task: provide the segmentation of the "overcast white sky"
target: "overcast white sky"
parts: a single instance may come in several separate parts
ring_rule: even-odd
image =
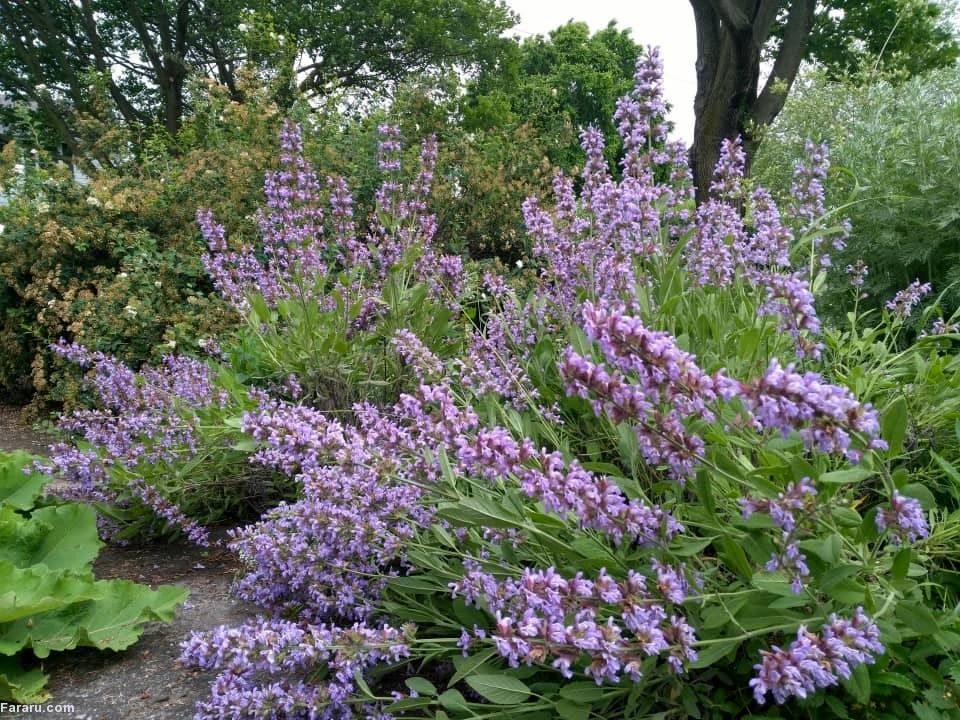
[[[693,132],[693,100],[695,92],[695,68],[696,52],[695,29],[691,5],[685,0],[506,0],[507,4],[520,16],[520,23],[508,33],[523,35],[545,34],[571,19],[587,22],[593,31],[606,27],[610,20],[617,20],[618,27],[631,29],[633,39],[643,45],[659,45],[664,63],[666,100],[673,105],[671,118],[676,124],[676,135],[690,142]]]

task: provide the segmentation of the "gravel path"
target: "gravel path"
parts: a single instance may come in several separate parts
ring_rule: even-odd
[[[178,584],[190,588],[191,595],[171,625],[155,624],[146,630],[138,643],[120,654],[83,649],[51,655],[43,664],[50,677],[49,687],[52,697],[48,702],[56,706],[50,711],[13,714],[0,711],[0,718],[59,720],[190,720],[196,702],[207,696],[212,675],[183,669],[176,665],[180,642],[192,631],[210,629],[222,624],[239,624],[254,614],[254,609],[235,600],[228,591],[238,565],[232,555],[223,551],[208,552],[194,546],[149,544],[124,548],[108,547],[101,552],[94,566],[97,578],[127,578],[155,587],[160,584]],[[0,450],[24,449],[39,454],[45,451],[50,439],[23,424],[16,409],[0,406]]]

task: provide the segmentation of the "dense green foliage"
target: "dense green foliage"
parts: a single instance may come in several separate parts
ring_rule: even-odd
[[[255,206],[264,171],[275,148],[280,113],[264,92],[248,88],[245,103],[232,102],[225,87],[200,84],[195,91],[194,111],[177,136],[175,149],[149,138],[144,152],[80,180],[42,154],[30,154],[23,145],[9,144],[0,160],[0,189],[9,199],[0,209],[0,394],[10,399],[73,405],[81,398],[76,369],[52,359],[47,346],[62,337],[111,353],[136,367],[174,349],[196,350],[198,341],[217,334],[234,316],[215,296],[199,259],[203,246],[194,221],[197,206],[213,207],[236,240],[256,233]],[[528,248],[519,207],[527,196],[548,192],[554,168],[547,158],[557,138],[542,138],[530,127],[513,125],[469,132],[454,120],[458,100],[448,84],[423,81],[402,86],[393,109],[407,138],[434,131],[443,142],[432,204],[438,216],[438,243],[473,258],[499,258],[513,264]],[[308,151],[323,173],[347,177],[361,217],[370,212],[378,173],[372,151],[382,112],[350,121],[332,110],[309,116],[301,105],[295,110],[311,122]],[[138,139],[120,127],[96,127],[101,151],[115,156]],[[414,148],[403,161],[410,167],[417,161]]]
[[[468,130],[529,124],[540,138],[550,143],[550,159],[563,168],[582,163],[582,155],[577,137],[579,129],[593,124],[610,137],[615,137],[613,115],[616,102],[631,86],[635,63],[641,49],[630,36],[630,31],[617,28],[615,22],[592,35],[586,23],[572,21],[543,36],[529,37],[505,51],[496,67],[483,72],[470,85],[464,103],[464,125]],[[615,162],[620,145],[613,140],[608,148],[608,158]]]
[[[135,643],[148,622],[171,621],[175,608],[187,598],[185,589],[163,585],[156,590],[125,580],[97,581],[91,568],[102,544],[98,537],[96,512],[90,505],[68,504],[36,505],[49,477],[35,473],[27,474],[21,470],[35,459],[25,453],[0,453],[0,700],[35,704],[50,696],[45,690],[46,676],[35,660],[80,646],[119,651]]]
[[[222,671],[222,679],[254,697],[263,682],[285,703],[379,703],[396,716],[463,717],[528,714],[532,717],[617,717],[634,714],[737,718],[764,712],[747,683],[768,656],[863,610],[875,622],[885,650],[836,674],[825,690],[767,711],[765,717],[954,718],[960,713],[954,695],[960,639],[954,552],[960,509],[957,432],[960,374],[952,334],[924,337],[900,350],[905,318],[892,313],[854,314],[848,326],[823,332],[823,359],[799,358],[803,371],[788,382],[787,405],[809,403],[829,382],[863,402],[844,416],[829,415],[832,401],[797,420],[796,431],[783,433],[750,420],[762,416],[748,398],[765,374],[796,357],[798,340],[767,313],[768,291],[744,265],[725,283],[698,280],[700,233],[669,219],[652,231],[657,250],[635,253],[617,277],[593,274],[610,248],[598,246],[565,277],[562,256],[542,248],[524,260],[539,271],[539,293],[509,283],[488,298],[469,264],[462,284],[437,285],[439,264],[429,240],[411,243],[385,270],[362,262],[315,275],[281,275],[281,300],[249,290],[244,324],[222,339],[226,362],[210,363],[212,384],[199,407],[185,398],[162,426],[130,424],[145,450],[130,459],[104,445],[92,446],[110,471],[109,486],[123,498],[122,482],[142,478],[179,502],[213,497],[214,485],[190,482],[197,478],[222,478],[248,464],[295,489],[296,501],[268,511],[233,540],[246,569],[240,596],[265,605],[264,623],[189,639],[185,660]],[[500,641],[519,631],[520,617],[496,612],[497,590],[468,594],[463,576],[475,571],[503,588],[531,573],[556,573],[565,578],[609,576],[620,589],[634,571],[649,587],[629,602],[666,608],[663,623],[687,623],[695,638],[670,633],[664,647],[644,658],[631,681],[619,668],[597,677],[603,658],[591,645],[563,657],[561,640],[512,655]],[[713,396],[678,429],[703,439],[686,482],[648,449],[694,388],[666,380],[648,397],[655,414],[589,386],[583,398],[571,378],[571,352],[597,367],[589,376],[638,390],[675,351],[686,353],[683,372],[736,379],[739,397]],[[607,503],[668,511],[685,530],[624,537]],[[802,482],[816,489],[788,531],[773,512],[744,513],[744,502],[775,503]],[[611,641],[641,639],[620,627],[619,601],[593,598],[587,615],[564,615],[563,623],[605,624]],[[363,632],[398,632],[408,653],[369,667]],[[128,400],[105,402],[87,437],[99,437],[141,411]],[[380,204],[365,236],[376,259],[376,230],[403,238],[409,219]],[[887,519],[891,502],[910,502],[918,534],[907,539]],[[811,241],[823,231],[799,227],[789,248],[793,264],[807,268]],[[808,421],[828,438],[840,427],[850,431],[852,456],[803,434]],[[802,576],[770,563],[786,550],[787,537],[805,557]],[[97,360],[91,374],[106,399],[114,397],[112,360]],[[581,204],[585,252],[607,216]],[[324,636],[340,627],[356,652],[327,654]],[[601,294],[610,281],[635,297],[629,313]],[[762,232],[761,208],[746,200],[744,233]],[[598,332],[648,332],[656,333],[618,345]],[[878,428],[858,430],[844,423],[876,412]],[[497,379],[493,386],[470,379],[485,361]],[[225,697],[216,695],[197,717],[214,717]],[[422,349],[395,343],[403,330],[413,331]],[[571,678],[556,670],[554,652],[571,662]],[[653,187],[629,175],[621,191]],[[530,455],[514,457],[510,442],[529,443]],[[286,645],[285,633],[318,633]],[[190,429],[189,442],[177,444],[180,426]],[[321,693],[301,695],[300,678]],[[142,372],[135,386],[145,390],[152,380]],[[557,234],[579,232],[558,223]],[[285,167],[302,167],[288,153]],[[264,674],[245,674],[246,662]]]
[[[213,87],[180,133],[180,152],[173,154],[160,142],[116,169],[103,169],[88,180],[78,180],[64,167],[14,144],[7,145],[0,163],[0,183],[8,201],[0,207],[0,276],[3,282],[0,288],[0,386],[6,396],[26,400],[35,390],[47,399],[70,404],[77,400],[76,377],[51,364],[46,347],[60,337],[81,338],[93,348],[115,353],[136,365],[180,345],[196,348],[196,340],[218,332],[230,315],[208,297],[210,287],[199,259],[201,247],[194,224],[196,205],[207,203],[221,208],[232,229],[249,223],[267,154],[279,118],[275,106],[251,97],[243,105],[230,102],[223,90]],[[106,152],[117,153],[131,138],[126,132],[111,127],[100,141]]]
[[[951,66],[960,56],[960,51],[952,21],[956,6],[953,0],[929,2],[906,0],[831,0],[821,4],[809,41],[808,50],[810,58],[830,72],[834,77],[856,72],[865,66],[905,79],[933,69]]]
[[[960,189],[951,173],[960,163],[956,68],[890,82],[955,58],[956,46],[931,2],[820,2],[809,52],[826,66],[805,80],[764,140],[752,179],[742,145],[725,143],[710,198],[696,206],[686,154],[669,143],[658,55],[640,50],[615,24],[593,35],[579,22],[515,45],[494,36],[511,18],[489,0],[273,4],[258,6],[185,4],[142,28],[144,6],[80,1],[56,15],[80,40],[95,37],[78,25],[100,6],[104,34],[127,54],[145,42],[146,75],[78,79],[64,69],[14,111],[21,140],[5,147],[0,170],[0,388],[63,404],[60,442],[26,474],[26,455],[0,456],[0,698],[42,698],[44,678],[34,660],[83,644],[116,650],[135,641],[145,621],[169,618],[183,593],[96,581],[89,569],[103,539],[180,538],[207,544],[209,523],[242,522],[228,544],[244,566],[234,591],[263,610],[255,622],[189,637],[182,662],[219,673],[196,719],[325,717],[468,718],[783,718],[960,720],[960,321]],[[69,140],[90,167],[81,179],[47,152],[52,108],[73,93]],[[205,11],[240,22],[214,46],[202,23],[156,61],[147,42]],[[118,94],[143,90],[143,111],[167,122],[127,117]],[[863,62],[889,80],[863,83],[834,79]],[[15,38],[6,38],[15,74],[34,72]],[[862,289],[845,270],[860,258],[871,266]],[[52,475],[59,497],[86,504],[37,501]],[[833,160],[824,201],[825,151],[807,139],[831,143]],[[475,63],[488,66],[465,86],[458,70]],[[50,63],[58,49],[41,41],[30,52]],[[898,75],[886,65],[923,46]],[[187,64],[224,81],[187,80]],[[167,72],[173,95],[150,95]],[[215,57],[222,50],[246,67],[242,73]],[[709,3],[720,15],[750,2]],[[831,249],[850,217],[846,250]],[[299,89],[291,68],[309,58]],[[922,280],[936,287],[916,309]],[[43,20],[46,2],[22,5]],[[914,294],[887,302],[917,278]],[[387,83],[390,104],[373,98]]]
[[[84,115],[108,123],[118,118],[130,129],[160,125],[172,136],[178,131],[194,100],[188,86],[190,75],[208,76],[228,88],[233,100],[245,100],[241,72],[254,70],[269,84],[273,97],[287,108],[302,91],[322,96],[343,89],[379,96],[388,85],[416,73],[454,68],[468,69],[493,61],[504,42],[498,36],[515,21],[504,5],[494,0],[457,0],[440,4],[422,0],[352,0],[345,2],[239,2],[227,0],[161,2],[94,0],[80,2],[33,0],[0,3],[0,124],[9,129],[0,133],[0,142],[18,123],[18,107],[28,104],[36,108],[44,127],[43,146],[51,151],[63,148],[82,164],[90,150],[80,140]],[[96,155],[103,164],[111,163],[109,155]]]
[[[934,285],[934,296],[943,292],[942,307],[947,316],[960,306],[960,180],[955,170],[960,164],[960,71],[955,67],[929,73],[903,83],[877,82],[864,86],[854,82],[835,82],[814,73],[796,89],[783,114],[765,138],[754,168],[757,181],[788,193],[792,165],[807,138],[828,142],[834,167],[826,185],[831,206],[840,207],[851,222],[852,232],[847,249],[836,258],[836,277],[823,308],[840,317],[851,305],[852,293],[847,291],[842,276],[847,265],[861,259],[869,265],[861,306],[877,308],[917,278]]]

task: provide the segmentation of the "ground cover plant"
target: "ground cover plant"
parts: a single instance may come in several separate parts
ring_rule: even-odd
[[[149,622],[171,620],[176,607],[186,599],[187,590],[169,585],[154,589],[126,580],[95,580],[91,566],[102,545],[97,532],[96,511],[89,505],[74,503],[41,504],[41,494],[50,477],[23,471],[33,459],[25,453],[0,453],[0,635],[0,699],[22,704],[38,703],[50,697],[45,688],[47,677],[37,662],[55,653],[83,646],[106,650],[123,650],[135,643]]]
[[[957,519],[956,394],[953,317],[929,325],[928,334],[904,350],[897,337],[923,288],[907,287],[882,314],[853,314],[847,327],[823,328],[813,303],[844,233],[823,222],[827,152],[817,145],[796,169],[791,201],[778,208],[768,191],[747,185],[740,143],[725,143],[707,201],[695,207],[685,148],[668,138],[659,57],[651,49],[637,63],[634,89],[618,103],[614,121],[624,152],[612,175],[598,130],[583,129],[584,169],[578,178],[556,175],[553,198],[529,197],[522,208],[533,251],[520,263],[537,274],[532,286],[470,264],[438,245],[430,204],[436,145],[427,137],[416,169],[403,167],[397,128],[381,126],[378,166],[384,176],[369,220],[359,220],[345,179],[320,176],[304,155],[299,127],[283,126],[280,170],[267,175],[258,244],[231,237],[207,208],[198,212],[212,282],[246,322],[199,361],[173,357],[137,374],[110,358],[64,342],[57,351],[87,367],[101,407],[61,421],[81,442],[58,447],[46,471],[70,478],[104,508],[114,503],[170,529],[203,532],[191,502],[212,500],[239,467],[286,488],[290,497],[232,535],[230,546],[246,565],[236,593],[264,610],[248,625],[195,634],[183,644],[183,663],[218,673],[196,718],[381,718],[958,717]],[[932,403],[924,407],[901,389],[908,377]],[[123,532],[131,518],[114,511],[107,532]]]

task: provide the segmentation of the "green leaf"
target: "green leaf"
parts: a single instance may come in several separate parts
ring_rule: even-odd
[[[918,701],[912,704],[911,708],[917,720],[944,720],[944,715],[929,705]]]
[[[830,592],[830,598],[838,602],[848,604],[864,604],[866,595],[866,586],[853,578],[846,578],[832,585]]]
[[[890,456],[895,456],[900,454],[907,427],[908,416],[906,399],[899,397],[889,406],[884,414],[881,425],[882,436],[889,446],[888,452]]]
[[[604,691],[602,687],[596,685],[596,683],[583,681],[576,681],[563,684],[559,691],[559,695],[564,698],[583,704],[589,704],[601,700],[604,695]]]
[[[66,570],[52,571],[44,566],[39,566],[23,569],[17,568],[8,560],[0,560],[0,623],[5,623],[63,607],[86,600],[97,599],[102,596],[101,590],[94,585],[92,573]]]
[[[28,510],[34,507],[34,502],[41,495],[42,487],[51,481],[51,477],[37,471],[33,471],[28,474],[23,473],[23,469],[30,466],[36,458],[28,453],[21,451],[8,452],[0,452],[0,504],[4,503],[20,510]]]
[[[772,572],[762,571],[754,574],[752,584],[759,589],[776,595],[789,597],[796,595],[791,588],[789,579],[787,575],[780,571]]]
[[[16,657],[6,657],[0,656],[0,701],[12,701],[19,704],[38,704],[48,699],[50,695],[46,690],[47,676],[39,669],[24,670]]]
[[[258,441],[252,438],[245,438],[238,441],[231,446],[231,449],[239,452],[250,453],[257,449],[259,445]]]
[[[386,579],[387,583],[390,587],[422,593],[434,593],[445,589],[446,584],[441,581],[422,575],[413,575],[411,576],[393,576]]]
[[[753,568],[748,560],[744,551],[740,545],[729,537],[724,536],[720,538],[720,544],[718,550],[725,561],[731,569],[737,572],[743,580],[749,582],[752,578],[754,573]]]
[[[23,569],[36,565],[43,565],[52,570],[66,569],[81,570],[94,561],[102,545],[97,534],[96,511],[91,506],[72,503],[35,510],[28,519],[7,506],[0,511],[0,560],[6,560]]]
[[[841,527],[846,527],[851,528],[860,526],[863,520],[861,516],[855,509],[847,507],[838,506],[831,509],[831,513],[834,518]]]
[[[461,692],[455,689],[448,689],[438,697],[439,703],[444,707],[453,711],[463,711],[467,709],[467,702]]]
[[[481,675],[473,675],[466,678],[466,682],[473,690],[492,703],[500,705],[514,705],[522,703],[530,696],[530,690],[523,682],[515,678],[500,674],[485,674]]]
[[[582,467],[586,470],[599,474],[614,477],[620,477],[622,474],[622,469],[608,462],[594,461],[582,463]]]
[[[851,484],[861,482],[876,473],[875,471],[857,467],[844,470],[834,471],[822,474],[819,478],[819,483],[830,484]]]
[[[697,669],[707,668],[732,653],[740,644],[740,640],[734,639],[714,643],[702,649],[697,649],[698,659],[689,664],[690,668]]]
[[[903,580],[907,575],[909,569],[911,556],[911,549],[908,545],[899,551],[894,558],[891,569],[894,580]]]
[[[895,611],[895,616],[911,629],[921,635],[935,635],[939,630],[939,625],[931,610],[927,607],[918,603],[906,602],[900,602]]]
[[[917,691],[915,685],[907,676],[898,673],[888,672],[882,672],[877,674],[875,681],[879,684],[883,684],[913,692]]]
[[[930,451],[931,456],[947,476],[954,483],[954,496],[960,496],[960,472],[949,462],[934,451]]]
[[[354,681],[361,692],[361,697],[366,698],[373,698],[375,697],[371,689],[363,676],[362,672],[358,671],[354,673]]]
[[[810,539],[799,542],[801,549],[808,551],[818,556],[830,565],[837,563],[839,559],[842,546],[842,539],[838,534],[834,533],[828,536],[816,539]]]
[[[398,712],[405,710],[417,709],[431,706],[434,702],[431,698],[423,697],[405,698],[393,702],[388,706],[391,713]],[[443,696],[441,695],[441,702]]]
[[[176,607],[186,599],[188,590],[173,586],[161,586],[156,591],[128,580],[97,581],[94,588],[99,594],[99,599],[87,602],[74,602],[58,609],[0,625],[0,652],[7,653],[30,646],[37,657],[44,658],[52,651],[61,651],[83,646],[113,650],[123,650],[136,642],[148,622],[169,622],[173,619]]]
[[[405,679],[405,685],[411,690],[415,692],[419,695],[430,696],[437,696],[437,690],[433,683],[426,679],[421,677],[410,677]]]
[[[474,527],[507,528],[522,526],[523,520],[512,511],[488,497],[471,497],[463,499],[457,503],[447,503],[440,506],[437,514],[441,517],[459,523],[463,526]]]
[[[861,705],[868,705],[871,694],[871,686],[870,677],[867,665],[861,664],[855,667],[851,674],[850,678],[843,680],[843,683],[846,688]]]
[[[451,687],[483,665],[487,661],[496,654],[495,648],[490,648],[474,655],[470,655],[465,658],[461,657],[455,657],[454,660],[456,671],[447,683],[447,687]]]
[[[579,704],[562,698],[555,706],[557,716],[565,720],[588,720],[590,713],[590,706]]]
[[[676,540],[671,544],[669,551],[674,555],[678,557],[687,557],[699,554],[705,548],[712,543],[715,537],[710,537],[706,538],[684,538]]]

